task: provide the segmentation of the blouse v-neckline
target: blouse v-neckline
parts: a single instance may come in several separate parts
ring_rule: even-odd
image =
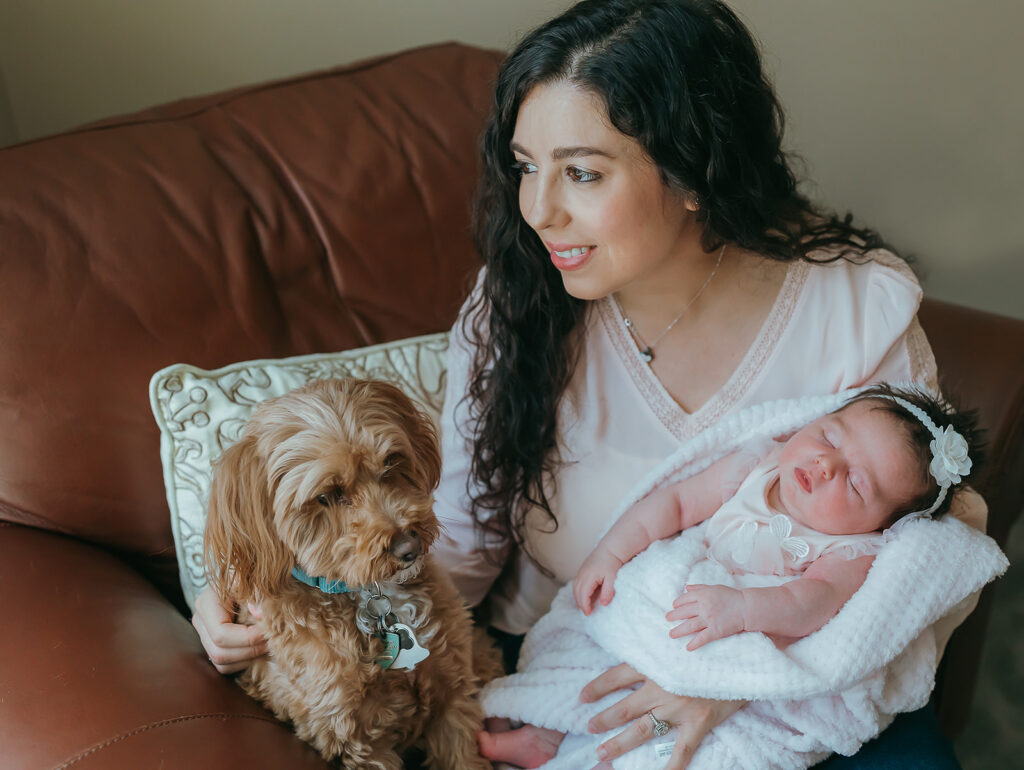
[[[604,327],[620,360],[645,402],[661,423],[680,441],[690,438],[714,423],[740,401],[749,391],[756,378],[766,365],[793,314],[810,269],[808,262],[800,260],[789,264],[785,278],[771,309],[741,361],[725,383],[703,404],[692,412],[687,412],[671,395],[640,353],[624,324],[623,314],[611,297],[606,297],[598,301],[598,311]]]

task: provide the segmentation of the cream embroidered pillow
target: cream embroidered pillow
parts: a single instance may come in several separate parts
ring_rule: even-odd
[[[161,458],[182,587],[190,608],[206,583],[202,561],[202,546],[211,476],[211,462],[237,438],[256,404],[268,398],[275,397],[315,379],[348,376],[383,379],[398,385],[427,411],[437,425],[444,397],[447,332],[337,353],[309,355],[282,359],[241,362],[211,371],[184,364],[171,365],[154,374],[150,383],[150,401],[161,435]]]

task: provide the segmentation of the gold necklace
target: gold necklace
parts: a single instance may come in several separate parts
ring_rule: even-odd
[[[707,279],[683,307],[677,315],[649,345],[640,334],[633,322],[613,295],[613,299],[623,318],[623,322],[639,349],[639,353],[646,363],[650,364],[654,359],[654,347],[669,333],[708,286],[718,270],[727,246],[723,244],[715,264]]]

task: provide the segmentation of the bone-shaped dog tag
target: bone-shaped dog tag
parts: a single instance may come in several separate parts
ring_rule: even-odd
[[[398,634],[401,648],[391,668],[412,670],[420,662],[429,656],[429,650],[420,646],[411,628],[405,624],[395,623],[388,629],[393,633]]]

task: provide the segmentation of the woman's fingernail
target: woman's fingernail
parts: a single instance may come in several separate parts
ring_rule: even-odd
[[[603,746],[599,746],[596,752],[599,759],[603,761],[608,759],[608,752],[606,748],[602,745]]]

